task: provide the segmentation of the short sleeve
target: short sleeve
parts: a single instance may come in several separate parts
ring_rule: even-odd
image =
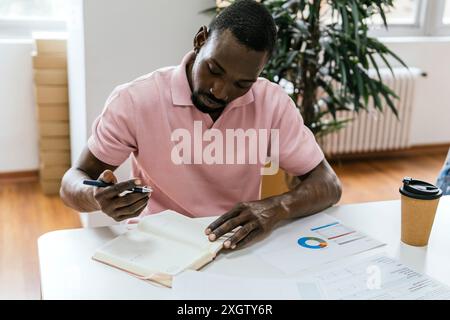
[[[92,134],[88,140],[88,147],[94,156],[101,161],[114,166],[118,166],[124,162],[132,152],[137,151],[135,112],[131,98],[126,88],[118,87],[111,93],[106,102],[105,106],[100,116],[94,122],[92,126]]]
[[[280,107],[280,115],[278,124],[276,126],[279,130],[279,162],[280,168],[293,175],[298,176],[306,174],[313,169],[324,159],[324,155],[313,134],[310,129],[306,127],[299,111],[289,96],[286,96],[286,104]]]

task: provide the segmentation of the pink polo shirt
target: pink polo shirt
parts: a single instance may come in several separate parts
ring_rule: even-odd
[[[263,78],[259,78],[247,93],[231,102],[214,123],[209,115],[201,112],[191,103],[191,92],[186,73],[186,64],[193,53],[189,52],[178,66],[163,68],[125,84],[116,87],[106,102],[103,112],[93,123],[91,136],[88,141],[88,148],[99,160],[114,166],[121,165],[131,154],[132,166],[131,176],[140,178],[144,184],[152,187],[154,191],[146,208],[141,215],[145,215],[171,209],[192,217],[219,215],[229,210],[238,202],[260,199],[261,168],[265,164],[258,158],[257,163],[250,161],[250,153],[245,153],[250,144],[236,144],[227,151],[230,140],[226,141],[227,134],[235,129],[252,130],[267,135],[265,140],[270,141],[271,129],[278,130],[279,152],[279,167],[292,174],[301,176],[316,167],[325,158],[310,130],[306,127],[294,103],[281,87]],[[215,156],[223,152],[222,161],[202,159],[202,152],[195,152],[195,145],[201,147],[203,152]],[[245,162],[236,160],[239,151],[244,151]],[[182,139],[178,133],[191,134],[191,140]],[[216,148],[215,152],[208,153],[214,140]],[[232,150],[236,152],[233,157],[227,158]],[[223,137],[221,150],[218,140]],[[180,163],[180,159],[191,159]],[[205,138],[199,132],[210,137]]]

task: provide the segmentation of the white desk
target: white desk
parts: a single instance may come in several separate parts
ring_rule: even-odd
[[[130,276],[126,273],[92,260],[91,256],[96,248],[125,231],[123,226],[65,230],[47,233],[39,238],[38,244],[41,278],[41,291],[43,299],[165,299],[172,298],[170,289],[157,286]],[[441,198],[428,247],[414,247],[403,244],[400,240],[400,201],[374,202],[339,206],[327,209],[325,213],[332,215],[347,225],[352,227],[388,244],[369,253],[386,252],[390,256],[399,260],[403,263],[450,286],[450,196]],[[281,277],[280,272],[251,253],[253,247],[226,255],[222,254],[213,262],[201,270],[207,272],[258,277]],[[270,236],[263,241],[272,241]]]

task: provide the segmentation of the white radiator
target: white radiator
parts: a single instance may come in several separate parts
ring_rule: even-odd
[[[414,96],[416,83],[418,79],[422,74],[422,70],[415,68],[411,68],[408,70],[404,68],[394,68],[395,78],[387,68],[379,70],[384,83],[399,96],[399,99],[392,99],[399,115],[399,120],[394,114],[386,103],[383,107],[383,113],[373,108],[373,104],[369,105],[368,111],[362,110],[358,114],[352,111],[337,111],[337,119],[345,119],[352,118],[355,120],[348,122],[345,128],[319,139],[319,143],[327,156],[331,156],[358,153],[365,153],[404,149],[410,147],[410,140],[411,118],[414,108],[415,101]],[[376,75],[371,73],[371,77]]]

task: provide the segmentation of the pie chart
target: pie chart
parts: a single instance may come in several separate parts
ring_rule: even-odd
[[[327,243],[325,240],[315,237],[302,237],[297,240],[298,244],[302,247],[310,249],[321,249],[327,247]]]

